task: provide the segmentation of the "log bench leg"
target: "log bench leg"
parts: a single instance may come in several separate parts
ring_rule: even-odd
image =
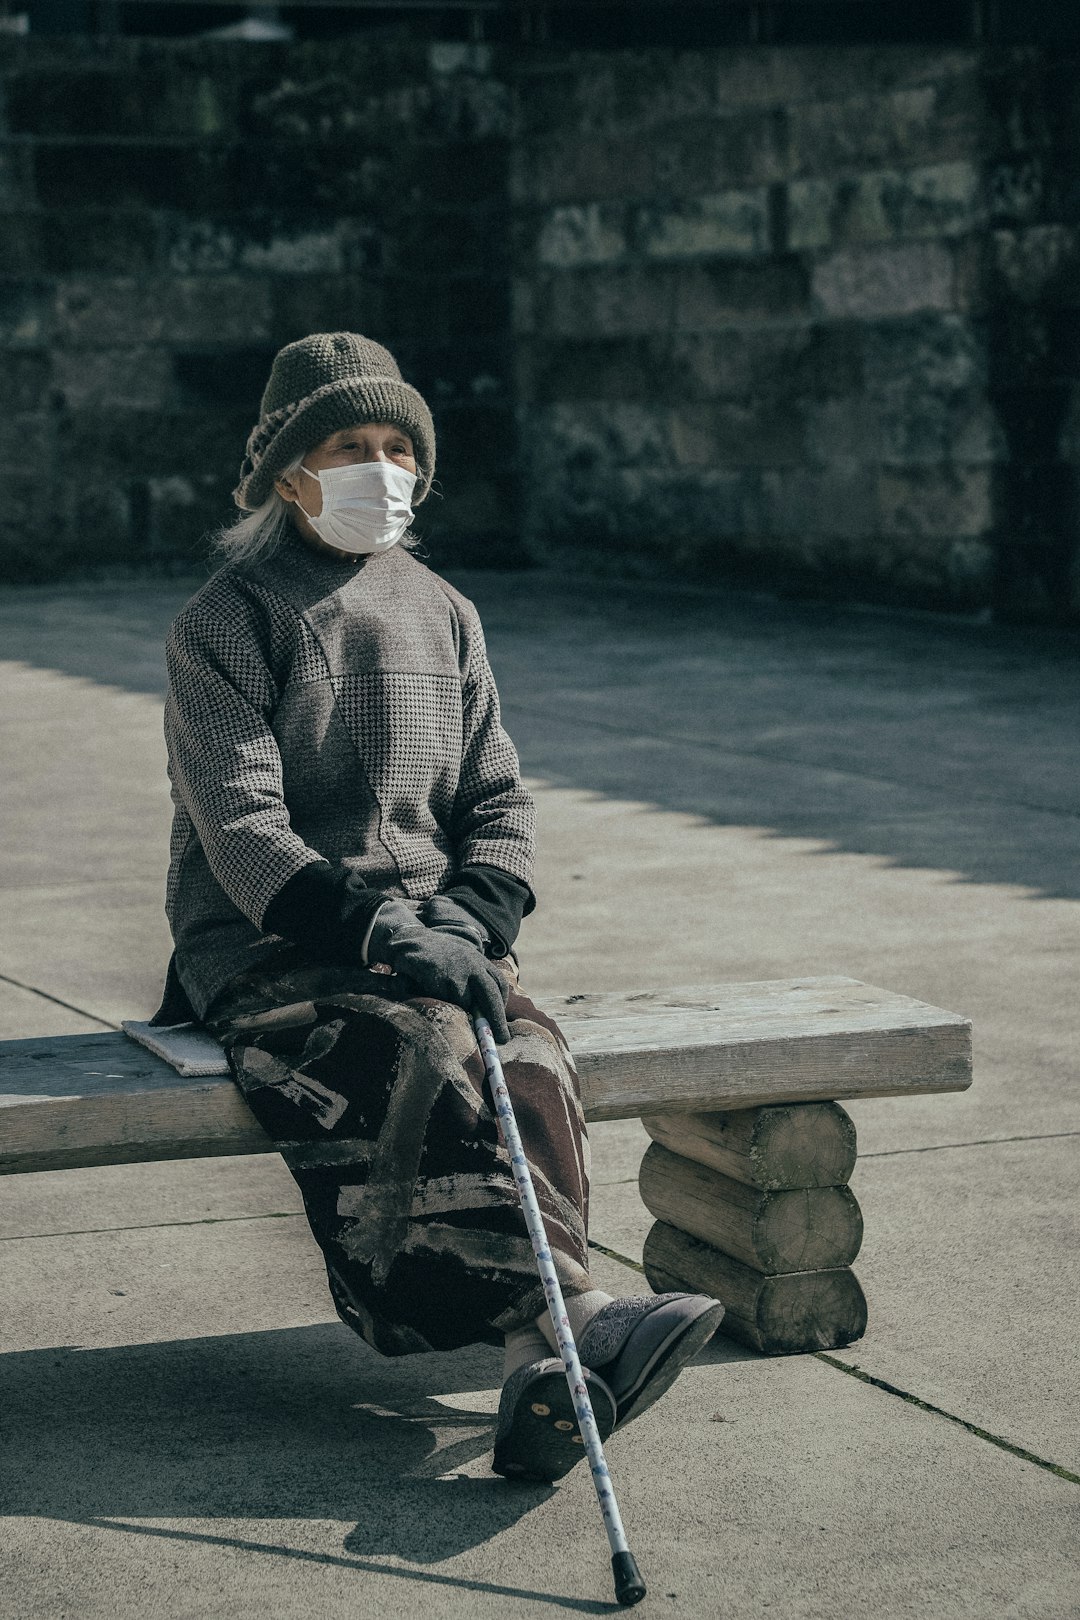
[[[862,1216],[847,1182],[856,1161],[855,1128],[849,1116],[835,1103],[766,1106],[734,1112],[645,1116],[642,1120],[653,1140],[643,1159],[639,1179],[642,1198],[656,1222],[645,1241],[645,1272],[654,1290],[687,1289],[716,1295],[727,1307],[721,1331],[771,1355],[842,1347],[863,1335],[866,1324],[866,1299],[850,1267],[862,1242]]]

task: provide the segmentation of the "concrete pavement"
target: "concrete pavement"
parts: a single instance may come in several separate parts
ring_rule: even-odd
[[[1080,1441],[1077,1394],[1077,952],[1080,945],[1076,640],[972,624],[525,574],[461,577],[482,610],[506,713],[540,810],[539,909],[522,936],[523,969],[534,993],[845,972],[965,1013],[975,1021],[976,1085],[966,1096],[860,1104],[857,1188],[868,1232],[858,1268],[870,1301],[867,1338],[832,1358],[762,1359],[719,1340],[655,1409],[611,1442],[611,1461],[654,1613],[773,1615],[800,1620],[921,1615],[1066,1620],[1078,1614],[1075,1547]],[[510,1490],[486,1471],[499,1370],[491,1351],[382,1361],[336,1323],[290,1177],[272,1156],[68,1172],[0,1180],[2,1462],[0,1592],[18,1617],[536,1614],[608,1608],[607,1553],[584,1476],[555,1488]],[[9,1037],[100,1027],[153,1008],[168,947],[161,907],[169,815],[160,724],[162,636],[191,583],[10,591],[0,599],[0,722],[5,834],[0,860],[0,1033]],[[594,1126],[596,1272],[612,1292],[645,1287],[635,1264],[649,1221],[634,1184],[644,1136],[634,1122]]]

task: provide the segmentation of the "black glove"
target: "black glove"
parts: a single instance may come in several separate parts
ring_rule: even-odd
[[[422,994],[459,1005],[471,1015],[483,1014],[491,1026],[496,1042],[503,1045],[510,1037],[504,1009],[510,986],[500,978],[477,946],[453,934],[426,927],[406,904],[396,900],[386,902],[376,914],[367,939],[367,961],[383,963],[411,981]]]
[[[438,894],[425,901],[419,911],[420,921],[427,927],[437,932],[456,936],[483,952],[491,942],[489,934],[480,921],[464,907],[447,895]]]

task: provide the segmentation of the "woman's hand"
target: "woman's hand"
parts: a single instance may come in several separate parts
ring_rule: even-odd
[[[437,932],[453,935],[471,944],[483,952],[490,943],[490,938],[482,923],[465,908],[447,895],[436,894],[420,906],[419,917],[424,926]]]
[[[510,986],[495,972],[480,948],[457,934],[426,927],[405,903],[394,900],[386,902],[376,914],[368,936],[367,955],[369,963],[383,962],[417,986],[419,993],[459,1005],[471,1015],[485,1015],[499,1045],[510,1040],[505,1008]]]

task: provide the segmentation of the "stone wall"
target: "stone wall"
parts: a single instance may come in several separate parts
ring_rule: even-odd
[[[1051,69],[1040,54],[899,49],[761,50],[582,57],[531,63],[518,78],[523,121],[510,172],[516,215],[514,319],[530,548],[548,561],[581,555],[612,570],[745,579],[785,589],[945,608],[1064,619],[1080,611],[1080,580],[1075,579],[1078,343],[1075,336],[1077,187],[1066,184],[1080,123],[1074,63]]]
[[[516,489],[510,379],[506,225],[510,93],[467,48],[420,45],[392,36],[298,47],[198,43],[6,39],[0,45],[0,354],[6,410],[0,421],[0,470],[4,479],[0,571],[6,579],[44,578],[85,565],[188,567],[205,552],[204,534],[231,514],[230,495],[271,357],[279,345],[317,329],[358,328],[385,340],[432,404],[440,437],[440,480],[449,494],[420,509],[434,557],[472,562],[516,555]]]
[[[223,516],[271,355],[280,344],[315,328],[357,327],[387,342],[434,406],[444,497],[420,509],[435,564],[567,560],[599,571],[657,573],[1047,621],[1080,617],[1078,569],[1080,86],[1076,57],[923,47],[653,51],[482,50],[389,35],[305,45],[7,39],[0,43],[0,351],[8,410],[0,420],[0,578],[41,578],[88,565],[188,567]]]

